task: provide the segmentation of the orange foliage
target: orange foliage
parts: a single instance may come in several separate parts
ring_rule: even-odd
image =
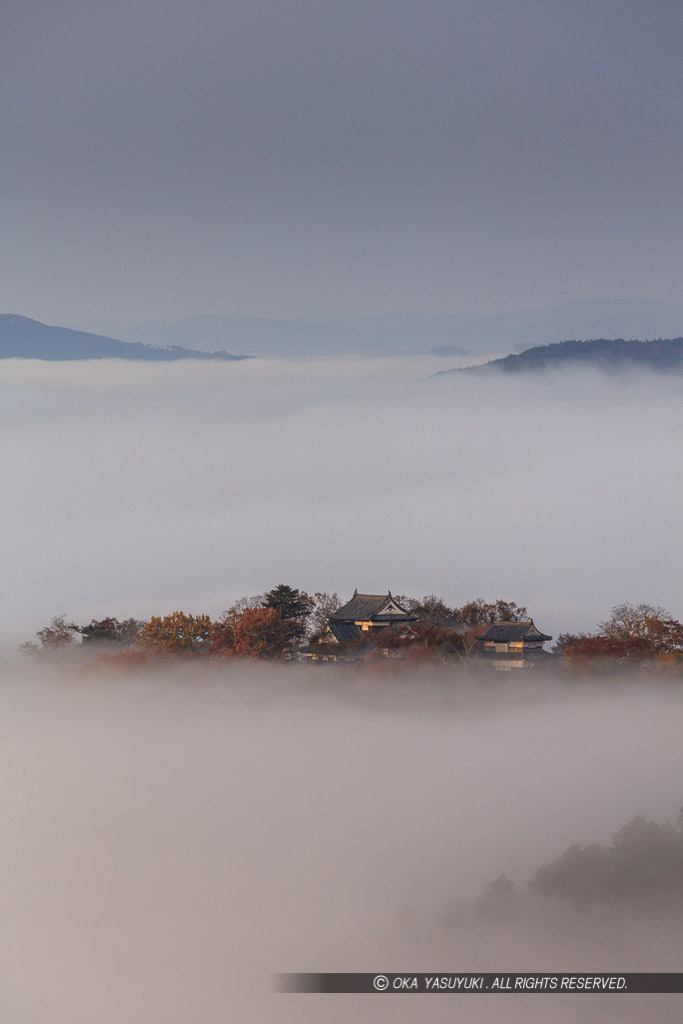
[[[229,612],[221,622],[213,624],[210,633],[209,652],[225,655],[250,658],[273,659],[282,659],[291,651],[300,634],[299,622],[283,618],[279,611],[272,607],[250,606],[238,612]]]
[[[155,647],[174,652],[197,652],[203,649],[209,637],[211,621],[208,615],[193,616],[177,611],[163,617],[153,617],[142,627],[135,640],[141,647]]]

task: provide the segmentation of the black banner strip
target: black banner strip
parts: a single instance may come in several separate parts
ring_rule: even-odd
[[[379,995],[385,994],[436,993],[488,994],[511,993],[593,993],[683,993],[683,973],[561,973],[557,972],[529,973],[466,973],[409,972],[405,973],[298,973],[274,975],[274,991],[285,993],[365,993]]]

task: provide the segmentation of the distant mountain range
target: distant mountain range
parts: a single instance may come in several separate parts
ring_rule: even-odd
[[[199,315],[176,321],[151,321],[135,323],[89,322],[69,326],[128,341],[160,346],[177,345],[207,351],[222,349],[260,356],[303,356],[352,354],[387,355],[429,353],[443,356],[482,353],[514,352],[571,338],[583,340],[612,337],[649,339],[683,336],[683,303],[642,300],[603,301],[566,303],[537,310],[523,310],[500,314],[434,314],[403,310],[377,315],[333,315],[315,318],[279,319],[233,315]]]
[[[587,365],[609,371],[615,371],[630,367],[642,367],[662,372],[683,372],[683,337],[646,342],[617,339],[601,339],[585,341],[570,340],[559,343],[531,348],[519,354],[513,354],[478,365],[438,372],[432,376],[446,376],[452,374],[478,374],[495,372],[512,373],[522,373],[578,365]]]
[[[147,361],[168,361],[184,359],[238,360],[251,357],[241,355],[237,356],[223,351],[204,352],[185,349],[180,347],[166,348],[157,348],[137,342],[128,342],[99,335],[57,326],[50,326],[23,316],[10,314],[0,314],[0,358],[23,358],[61,361],[112,358]]]
[[[107,358],[165,361],[191,358],[233,360],[250,356],[274,357],[340,355],[390,356],[428,353],[437,356],[485,355],[524,351],[573,338],[586,341],[598,338],[677,338],[683,335],[683,304],[637,300],[616,302],[578,302],[536,310],[525,310],[504,314],[425,314],[407,310],[371,316],[333,316],[290,320],[243,316],[199,315],[174,322],[161,321],[127,324],[97,321],[64,327],[50,326],[20,315],[0,314],[0,358],[17,357],[59,360]]]

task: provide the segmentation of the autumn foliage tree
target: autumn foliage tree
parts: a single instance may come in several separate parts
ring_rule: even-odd
[[[277,609],[271,607],[253,606],[238,610],[228,610],[219,622],[212,624],[209,647],[211,653],[226,656],[265,659],[282,659],[292,652],[299,638],[299,632],[297,624],[283,617]]]
[[[663,608],[646,604],[633,605],[627,602],[611,609],[609,618],[598,625],[599,633],[613,640],[641,641],[653,655],[676,653],[683,653],[683,624],[673,618],[670,613]]]
[[[559,654],[565,666],[581,673],[593,672],[619,666],[620,669],[637,669],[648,656],[649,652],[647,644],[638,638],[622,639],[601,635],[569,634],[560,634],[553,653]]]
[[[645,604],[624,603],[611,609],[609,617],[598,625],[599,631],[593,634],[561,634],[554,649],[566,666],[581,673],[593,673],[616,667],[622,670],[640,670],[648,667],[664,673],[683,671],[683,625],[662,608]]]
[[[369,642],[377,653],[391,659],[400,659],[406,667],[416,667],[423,664],[460,664],[466,647],[466,638],[461,632],[427,621],[418,621],[409,625],[376,630],[368,637],[364,637],[365,643]]]
[[[29,641],[20,645],[19,649],[21,653],[29,655],[52,654],[70,647],[77,643],[75,635],[77,628],[73,623],[67,623],[65,615],[59,615],[52,618],[49,625],[37,631],[35,635],[40,643]]]
[[[206,614],[196,616],[177,611],[163,617],[153,617],[143,625],[136,637],[136,643],[143,647],[154,648],[161,652],[172,653],[200,653],[207,649],[211,628],[211,620]]]
[[[316,603],[304,592],[285,584],[280,584],[265,594],[251,599],[242,599],[234,603],[217,622],[212,623],[209,635],[208,651],[215,655],[265,659],[281,659],[293,655],[301,644],[306,630],[306,621]]]
[[[300,623],[287,619],[276,609],[271,607],[245,609],[234,627],[234,651],[237,656],[252,658],[282,659],[293,649],[300,637]]]

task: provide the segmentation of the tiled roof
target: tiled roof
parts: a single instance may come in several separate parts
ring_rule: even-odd
[[[408,621],[413,622],[417,621],[417,617],[408,613],[404,608],[398,612],[392,612],[385,614],[373,614],[371,617],[371,621],[377,623],[395,623],[399,624]],[[398,607],[401,608],[400,604]]]
[[[330,620],[328,624],[328,628],[335,638],[340,644],[352,642],[356,641],[363,637],[363,631],[352,622]]]
[[[408,618],[413,618],[392,596],[390,592],[382,595],[372,594],[361,594],[355,591],[353,597],[341,608],[330,617],[330,624],[334,621],[375,621],[379,623],[388,623],[396,621],[404,621]],[[395,613],[387,613],[382,615],[378,614],[392,601],[400,610]]]
[[[369,620],[374,612],[378,612],[392,599],[390,594],[382,595],[360,594],[355,590],[353,597],[343,607],[339,609],[330,617],[330,621],[339,620]]]
[[[536,628],[532,620],[524,622],[501,622],[493,623],[485,633],[478,638],[482,641],[490,641],[500,643],[527,641],[550,641],[552,637],[542,633]]]

